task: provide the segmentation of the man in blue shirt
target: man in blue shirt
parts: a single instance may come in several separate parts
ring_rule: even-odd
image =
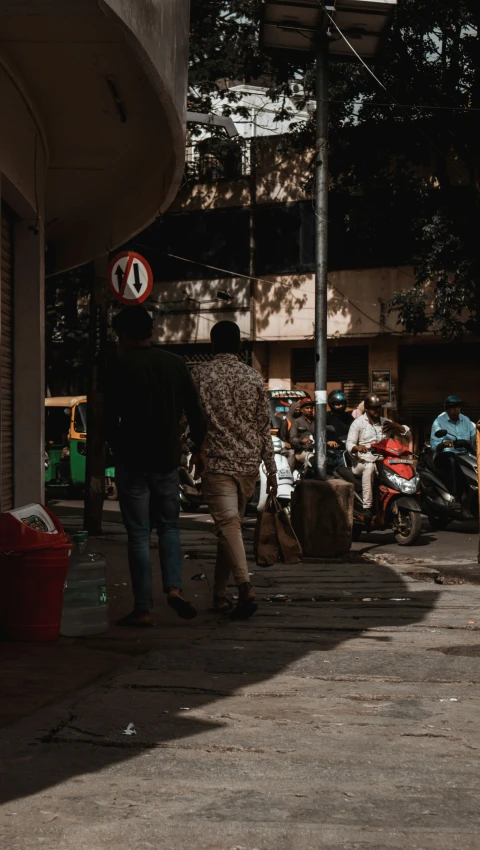
[[[449,395],[445,402],[445,410],[433,423],[431,433],[431,445],[435,452],[435,458],[434,462],[449,492],[460,500],[463,488],[462,476],[456,461],[456,454],[474,449],[476,430],[474,423],[467,417],[461,413],[463,402],[457,395]],[[448,431],[444,437],[436,437],[435,433],[440,430]]]

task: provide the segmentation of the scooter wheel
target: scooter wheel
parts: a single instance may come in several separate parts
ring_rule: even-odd
[[[118,501],[118,489],[117,485],[115,481],[111,480],[105,487],[105,496],[108,501]]]
[[[420,512],[416,511],[406,511],[401,513],[403,521],[399,529],[395,534],[395,539],[399,545],[412,545],[416,542],[420,535],[422,530],[422,517]]]

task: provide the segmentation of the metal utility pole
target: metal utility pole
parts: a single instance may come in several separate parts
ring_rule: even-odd
[[[327,298],[328,276],[328,194],[329,186],[328,163],[328,126],[329,120],[328,97],[328,41],[326,35],[321,35],[318,40],[316,55],[316,148],[315,169],[316,185],[315,208],[315,251],[316,255],[315,274],[315,442],[316,449],[315,456],[316,477],[326,481],[326,447],[327,359]]]
[[[256,328],[256,283],[254,279],[255,275],[256,244],[255,215],[257,200],[257,129],[256,120],[257,114],[254,110],[253,121],[253,135],[250,142],[250,200],[249,223],[249,264],[250,284],[249,290],[250,300],[250,336],[252,348],[252,365],[254,364],[255,352]]]
[[[476,443],[477,463],[478,485],[478,494],[479,516],[480,520],[480,419],[476,426]],[[479,537],[478,561],[480,565],[480,535]]]
[[[316,92],[317,106],[316,129],[316,191],[315,210],[316,214],[315,341],[315,384],[316,426],[315,430],[316,450],[315,462],[317,479],[326,480],[327,310],[327,245],[328,221],[328,57],[335,59],[352,58],[353,53],[370,62],[375,56],[389,22],[397,5],[397,0],[333,0],[322,2],[314,0],[262,0],[261,51],[275,55],[282,50],[298,56],[316,55]],[[327,32],[330,28],[335,38],[329,39]],[[353,36],[355,48],[348,40]]]
[[[105,444],[103,434],[103,396],[102,375],[104,367],[107,326],[108,289],[107,278],[108,256],[98,258],[92,263],[90,295],[89,352],[89,369],[87,391],[87,445],[84,511],[84,528],[91,534],[101,534],[105,479]]]

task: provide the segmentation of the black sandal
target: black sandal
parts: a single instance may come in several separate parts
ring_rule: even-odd
[[[175,610],[179,617],[188,620],[195,618],[197,615],[197,611],[192,604],[180,596],[176,595],[167,596],[167,604]]]
[[[236,606],[231,615],[233,620],[245,620],[250,618],[258,609],[258,605],[254,598],[246,600],[242,602],[238,602]]]

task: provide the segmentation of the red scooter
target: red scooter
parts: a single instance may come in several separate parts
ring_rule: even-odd
[[[411,545],[417,541],[422,529],[421,509],[419,500],[420,490],[420,482],[412,461],[405,456],[411,455],[411,451],[395,438],[386,438],[371,446],[371,452],[382,456],[376,462],[377,474],[374,481],[374,516],[366,519],[363,514],[362,479],[360,475],[355,475],[352,468],[354,461],[349,453],[345,452],[345,466],[335,470],[334,477],[353,483],[355,487],[353,539],[358,540],[363,531],[381,530],[392,528],[399,545]]]

